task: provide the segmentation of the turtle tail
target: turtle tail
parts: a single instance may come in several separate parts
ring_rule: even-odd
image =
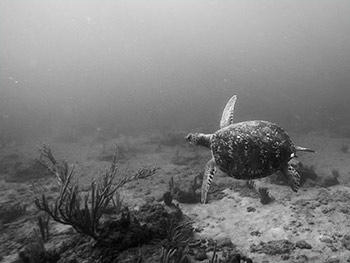
[[[295,149],[296,151],[300,151],[309,152],[316,153],[316,151],[312,150],[312,149],[299,146],[296,146]]]

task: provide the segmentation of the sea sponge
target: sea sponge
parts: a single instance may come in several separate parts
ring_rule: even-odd
[[[260,187],[258,190],[260,195],[260,199],[261,203],[265,205],[266,204],[270,203],[276,199],[272,196],[270,194],[267,188],[265,187]]]

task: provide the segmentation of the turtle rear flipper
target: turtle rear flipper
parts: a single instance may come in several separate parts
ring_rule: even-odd
[[[282,168],[281,171],[283,174],[287,179],[290,184],[291,189],[295,192],[297,192],[300,186],[300,176],[298,172],[297,172],[295,168],[294,168],[289,164],[288,164]]]
[[[212,157],[212,159],[208,161],[206,165],[202,183],[201,194],[201,203],[205,204],[207,199],[207,195],[209,191],[210,185],[211,184],[213,179],[216,172],[216,165],[214,160]]]

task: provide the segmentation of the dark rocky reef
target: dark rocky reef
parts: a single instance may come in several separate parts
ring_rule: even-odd
[[[199,174],[194,177],[192,181],[187,188],[188,189],[182,189],[180,185],[175,183],[173,177],[169,180],[169,191],[164,194],[164,202],[167,203],[169,202],[169,199],[174,199],[178,201],[180,203],[198,203],[200,200],[200,192],[198,191],[201,187],[202,182],[203,174]]]
[[[192,235],[192,226],[188,223],[182,223],[186,220],[181,211],[178,207],[169,208],[159,204],[151,205],[147,204],[142,206],[136,211],[131,211],[125,206],[119,215],[105,220],[100,226],[98,230],[98,238],[92,242],[91,238],[86,235],[77,234],[59,244],[53,249],[45,249],[43,241],[31,243],[35,245],[27,245],[19,254],[19,258],[24,262],[51,262],[81,262],[85,260],[89,262],[122,262],[120,261],[134,258],[135,261],[125,261],[128,262],[150,262],[157,262],[160,257],[159,252],[163,246],[168,245],[168,249],[176,248],[179,251],[183,249]],[[180,239],[173,240],[169,233],[170,227],[177,229],[175,234],[187,241],[179,245]],[[173,242],[169,246],[168,242]]]
[[[161,205],[150,205],[146,204],[139,209],[141,210],[130,212],[126,207],[118,220],[110,222],[108,221],[101,226],[99,238],[93,248],[94,251],[93,256],[100,259],[100,262],[111,262],[112,259],[117,259],[122,252],[131,248],[139,247],[144,244],[148,244],[153,241],[166,239],[170,223],[172,224],[179,225],[181,220],[183,220],[183,216],[181,212],[178,208],[169,209]],[[193,232],[189,229],[188,238],[191,234]]]
[[[230,239],[226,237],[215,240],[211,239],[199,240],[193,240],[189,245],[190,249],[189,254],[193,255],[193,258],[197,261],[202,261],[209,263],[253,263],[252,259],[244,255],[237,250],[236,245],[232,243]],[[208,261],[203,261],[207,259],[208,259],[207,251],[212,252],[211,256],[210,256]]]

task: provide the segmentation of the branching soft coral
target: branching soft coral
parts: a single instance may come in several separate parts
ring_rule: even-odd
[[[56,221],[63,224],[70,225],[78,232],[88,235],[96,239],[99,226],[99,221],[110,202],[112,201],[114,193],[125,184],[134,180],[152,175],[156,171],[144,172],[139,172],[134,175],[125,174],[118,178],[116,178],[119,173],[117,162],[117,147],[115,147],[113,156],[110,167],[105,172],[102,177],[97,180],[92,181],[90,191],[88,195],[82,195],[77,182],[72,182],[72,178],[74,173],[74,165],[71,169],[65,160],[62,165],[58,163],[54,157],[49,146],[45,145],[39,148],[41,155],[39,161],[55,176],[60,188],[60,193],[58,198],[54,202],[50,204],[44,192],[41,197],[35,199],[36,206],[47,213]],[[114,184],[114,179],[118,180]]]

